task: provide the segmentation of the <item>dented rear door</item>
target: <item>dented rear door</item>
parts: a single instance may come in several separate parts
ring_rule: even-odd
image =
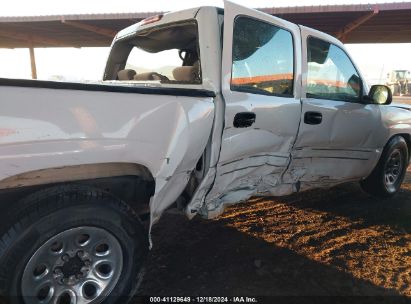
[[[300,64],[301,50],[298,26],[281,19],[225,1],[224,18],[224,42],[222,72],[222,91],[225,102],[225,126],[223,131],[220,157],[217,167],[217,174],[213,187],[206,197],[206,208],[202,214],[212,217],[220,213],[226,204],[237,202],[257,194],[282,194],[289,191],[290,185],[283,189],[282,176],[289,164],[291,150],[296,138],[300,119],[301,108],[300,101]]]

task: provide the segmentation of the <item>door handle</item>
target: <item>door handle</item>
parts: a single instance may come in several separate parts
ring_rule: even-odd
[[[239,112],[241,113],[237,113],[234,118],[233,124],[235,128],[244,128],[249,127],[255,122],[256,118],[256,114],[253,112]]]
[[[304,117],[304,123],[311,125],[314,125],[321,124],[322,120],[322,113],[318,112],[307,111],[309,112],[305,112]]]

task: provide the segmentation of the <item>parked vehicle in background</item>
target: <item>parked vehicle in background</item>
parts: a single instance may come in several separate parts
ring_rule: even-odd
[[[174,203],[191,218],[198,214],[205,218],[213,218],[221,214],[227,206],[255,196],[279,196],[321,187],[329,187],[349,181],[359,181],[366,192],[389,198],[399,190],[407,168],[411,143],[411,108],[390,105],[392,98],[390,88],[380,85],[369,88],[341,42],[327,34],[225,1],[225,8],[203,7],[152,17],[119,32],[113,42],[102,82],[92,84],[0,79],[0,203],[1,213],[0,234],[0,294],[4,301],[18,303],[125,303],[136,291],[142,278],[143,261],[149,247],[148,234],[141,222],[149,211],[149,228],[158,221],[162,213]]]
[[[386,84],[391,90],[394,96],[398,96],[409,95],[411,94],[411,72],[407,70],[394,70],[387,74],[387,80]]]

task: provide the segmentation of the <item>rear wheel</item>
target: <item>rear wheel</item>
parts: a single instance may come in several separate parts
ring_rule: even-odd
[[[372,195],[382,197],[390,197],[398,192],[404,179],[408,165],[409,155],[407,144],[402,136],[396,136],[390,140],[385,148],[377,165],[369,177],[362,181],[361,184],[362,189]]]
[[[21,202],[11,216],[14,224],[2,237],[0,243],[1,287],[0,294],[7,303],[54,303],[59,304],[116,303],[125,303],[135,292],[141,279],[143,261],[148,248],[146,235],[137,217],[126,204],[104,192],[80,186],[65,186],[46,190],[32,195]]]

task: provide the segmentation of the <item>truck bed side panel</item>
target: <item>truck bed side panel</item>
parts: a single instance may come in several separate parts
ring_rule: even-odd
[[[205,147],[211,132],[214,115],[213,97],[177,96],[89,90],[80,90],[2,86],[0,90],[0,182],[15,175],[42,169],[88,164],[111,163],[135,163],[147,167],[156,181],[155,195],[151,202],[151,209],[155,214],[154,218],[158,218],[163,210],[173,202],[184,188],[190,172],[195,166]],[[167,188],[174,189],[166,196],[162,193]]]

